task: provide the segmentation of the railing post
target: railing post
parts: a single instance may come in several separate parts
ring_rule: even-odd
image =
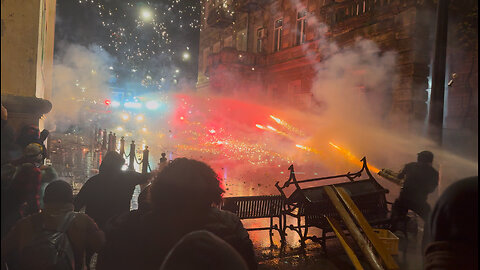
[[[108,135],[108,141],[107,152],[109,152],[113,150],[112,148],[113,136],[112,131],[110,131],[110,133]]]
[[[148,146],[145,146],[145,150],[143,151],[142,166],[142,174],[147,174],[148,170],[149,160],[149,153]]]
[[[116,137],[116,133],[113,133],[112,140],[112,151],[116,151],[117,150]]]
[[[107,133],[105,128],[103,131],[102,147],[102,150],[106,150],[107,148]]]
[[[128,170],[131,171],[135,171],[134,167],[135,157],[135,142],[133,139],[132,142],[130,146],[129,161]]]
[[[97,133],[95,134],[97,134],[95,143],[97,144],[94,146],[98,147],[101,146],[102,138],[102,130],[103,129],[99,128]]]
[[[125,151],[125,140],[123,135],[120,140],[120,154],[123,158]]]

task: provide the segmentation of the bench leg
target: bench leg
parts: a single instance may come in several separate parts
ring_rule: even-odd
[[[322,236],[320,241],[321,243],[322,248],[324,252],[324,254],[327,254],[326,241],[326,232],[323,228],[322,231]]]
[[[269,232],[270,246],[272,247],[274,246],[273,237],[273,217],[270,217],[270,227]]]
[[[300,237],[301,249],[302,247],[302,249],[306,247],[305,240],[306,242],[306,237],[305,239],[308,230],[308,226],[307,228],[306,226],[304,232],[302,232],[301,221],[301,217],[300,215],[297,219],[298,233]]]
[[[284,246],[286,244],[285,233],[284,225],[282,224],[283,216],[280,216],[278,217],[279,221],[279,230],[278,230],[280,235],[281,241],[281,246]]]

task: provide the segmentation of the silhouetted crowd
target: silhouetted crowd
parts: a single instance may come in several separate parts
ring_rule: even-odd
[[[126,162],[121,155],[113,151],[106,154],[100,166],[98,175],[91,177],[82,187],[77,196],[73,196],[72,185],[59,179],[51,167],[42,165],[47,152],[43,143],[48,134],[47,130],[40,133],[36,126],[27,126],[15,137],[7,122],[7,116],[2,107],[2,247],[1,251],[2,269],[90,269],[92,254],[98,254],[95,264],[96,269],[153,269],[157,270],[190,269],[257,269],[257,263],[252,242],[240,219],[235,214],[218,209],[224,193],[219,177],[210,166],[200,161],[184,158],[177,158],[157,171],[146,175],[121,169]],[[478,265],[477,253],[478,233],[478,176],[459,181],[449,187],[440,198],[429,216],[424,215],[430,236],[425,255],[425,269],[476,269]],[[130,211],[130,203],[136,185],[143,187],[138,200],[138,209]],[[403,209],[410,206],[401,201]]]

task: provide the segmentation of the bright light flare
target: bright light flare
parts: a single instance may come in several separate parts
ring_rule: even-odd
[[[303,150],[317,154],[319,154],[321,153],[317,150],[310,147],[305,146],[303,145],[297,144],[295,145],[298,149],[299,148]]]
[[[127,121],[130,119],[130,115],[125,113],[121,115],[122,120]]]
[[[332,142],[329,142],[330,147],[331,146],[343,154],[349,161],[358,165],[362,166],[363,164],[359,159],[350,152],[349,151],[342,148]],[[372,165],[368,165],[370,171],[377,173],[380,171],[379,169]]]
[[[274,120],[277,123],[285,128],[289,131],[294,133],[300,136],[305,136],[305,134],[303,132],[287,123],[287,122],[279,118],[272,115],[270,115],[270,118]]]
[[[259,124],[256,124],[256,126],[257,128],[265,130],[266,128],[263,126]]]
[[[146,108],[150,110],[154,110],[158,108],[159,107],[159,103],[156,101],[149,101],[145,104],[146,106]]]
[[[142,115],[137,115],[136,118],[136,120],[140,122],[144,120],[144,116]]]
[[[141,18],[146,21],[151,20],[152,18],[152,13],[151,11],[147,9],[143,9],[141,12]]]
[[[186,61],[190,59],[190,53],[188,52],[184,52],[182,56],[182,58],[185,62]]]
[[[146,127],[144,127],[141,129],[143,132],[147,132],[148,131]]]
[[[123,131],[124,129],[120,126],[115,129],[118,131]]]
[[[125,108],[131,108],[138,109],[142,107],[142,104],[137,102],[126,102],[124,105]]]

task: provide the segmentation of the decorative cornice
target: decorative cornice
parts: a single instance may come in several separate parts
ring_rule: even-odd
[[[24,96],[6,95],[1,95],[1,101],[3,106],[7,109],[9,113],[25,113],[37,115],[41,116],[50,112],[52,108],[52,105],[50,101],[40,98]]]

